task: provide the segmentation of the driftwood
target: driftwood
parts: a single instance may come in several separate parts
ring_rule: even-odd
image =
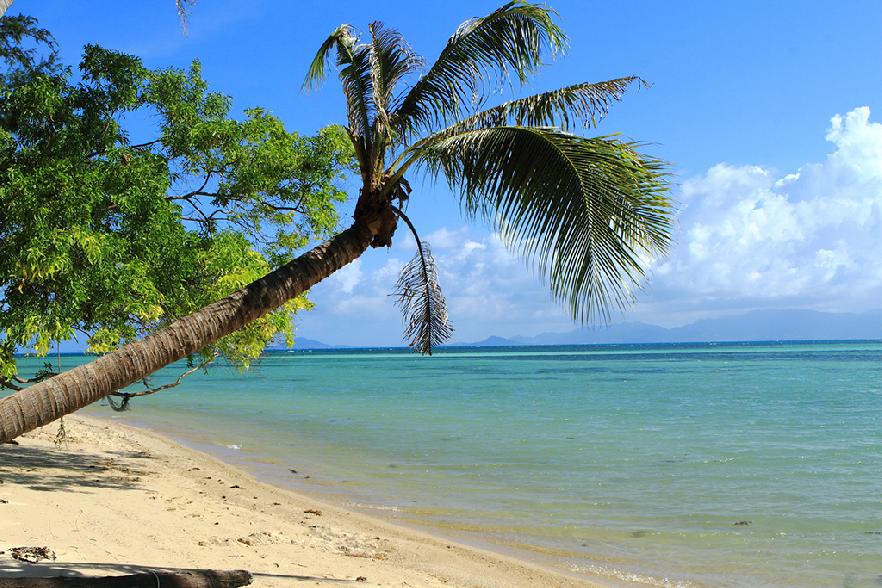
[[[250,585],[252,581],[251,573],[244,570],[188,570],[176,572],[151,572],[128,575],[96,577],[70,576],[62,576],[47,578],[0,578],[0,588],[173,588],[234,588]]]

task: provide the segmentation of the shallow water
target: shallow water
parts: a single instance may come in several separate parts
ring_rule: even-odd
[[[136,401],[122,419],[146,424],[241,465],[274,483],[331,494],[349,503],[478,542],[518,547],[573,573],[597,573],[664,586],[779,587],[879,587],[882,581],[882,343],[642,345],[443,350],[430,359],[397,350],[270,353],[245,375],[225,367],[192,377],[175,391]],[[83,358],[66,356],[62,363],[80,363]]]

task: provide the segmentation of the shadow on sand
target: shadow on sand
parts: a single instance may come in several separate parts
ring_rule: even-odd
[[[0,445],[0,482],[15,484],[41,491],[86,491],[91,488],[128,489],[139,487],[140,477],[146,474],[146,470],[131,464],[129,460],[140,457],[147,459],[150,455],[132,452],[112,452],[106,455],[98,455],[77,452],[75,448],[65,449],[57,449],[20,445]]]
[[[141,487],[141,477],[148,474],[147,468],[140,465],[138,461],[153,459],[147,452],[112,451],[99,455],[77,451],[76,447],[51,448],[22,445],[0,445],[0,499],[4,484],[15,484],[39,491],[87,492],[95,488],[120,489],[133,489]],[[135,564],[113,563],[46,561],[34,564],[15,560],[7,553],[0,555],[0,579],[65,576],[80,577],[134,574],[156,572],[176,573],[190,571],[183,568],[165,568]],[[355,584],[356,580],[320,576],[251,572],[255,579],[264,578],[297,582]],[[0,504],[0,509],[7,505]]]

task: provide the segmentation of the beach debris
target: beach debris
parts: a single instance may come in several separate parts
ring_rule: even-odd
[[[244,570],[225,570],[196,569],[173,572],[151,571],[128,575],[95,577],[81,576],[60,576],[45,578],[33,578],[10,580],[15,586],[25,586],[36,588],[151,588],[158,586],[173,586],[179,588],[235,588],[250,585],[253,580],[251,573]],[[0,585],[5,586],[6,582],[0,579]]]
[[[242,488],[238,485],[234,485],[230,486],[230,489],[238,489]]]
[[[312,514],[318,516],[322,516],[322,511],[317,509],[305,509],[307,510],[303,510],[304,514]]]
[[[8,504],[8,500],[4,499],[0,499],[0,504]]]
[[[289,471],[293,474],[297,474],[299,472],[295,469],[290,469]]]
[[[365,582],[367,581],[367,577],[363,576],[358,576],[356,579],[357,582]]]
[[[255,531],[246,536],[241,537],[234,539],[216,539],[212,542],[217,545],[228,545],[238,543],[249,546],[257,546],[279,544],[289,544],[293,543],[292,539],[286,536],[283,532],[265,531]]]
[[[753,523],[751,522],[753,521],[745,520],[743,520],[735,522],[733,526],[748,526]]]
[[[39,547],[33,546],[27,547],[28,546],[10,548],[10,554],[13,559],[29,563],[38,563],[43,560],[48,559],[54,561],[56,558],[56,553],[46,546]]]
[[[57,448],[62,447],[67,440],[68,442],[68,434],[65,425],[63,417],[59,421],[59,427],[55,436],[53,442]]]

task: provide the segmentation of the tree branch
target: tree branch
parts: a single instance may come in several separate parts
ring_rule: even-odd
[[[147,396],[179,386],[186,377],[200,370],[208,367],[220,354],[214,353],[201,363],[186,370],[173,382],[153,388],[149,386],[146,379],[142,380],[145,386],[146,390],[140,392],[130,393],[116,391],[111,393],[109,396],[124,398],[120,405],[115,405],[108,399],[113,410],[120,411],[128,410],[128,406],[130,398]]]
[[[22,391],[24,388],[15,384],[13,384],[11,380],[7,379],[2,379],[0,382],[0,388],[9,389],[15,391]]]
[[[212,194],[205,193],[204,191],[210,181],[211,178],[214,173],[214,170],[209,170],[203,182],[199,188],[186,194],[179,196],[166,196],[166,200],[185,200],[189,201],[192,197],[196,196],[203,195],[211,196]]]
[[[155,145],[161,143],[161,139],[155,140],[139,144],[123,146],[123,148],[134,149],[141,149]],[[90,159],[97,156],[102,155],[107,152],[105,147],[88,154],[87,159]]]

